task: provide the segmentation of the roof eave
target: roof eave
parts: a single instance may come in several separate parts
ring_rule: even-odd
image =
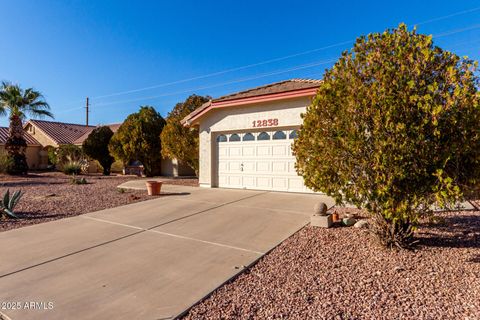
[[[229,100],[217,101],[214,100],[210,102],[210,105],[206,107],[202,110],[194,114],[195,115],[190,114],[180,122],[185,126],[193,126],[199,124],[199,119],[208,112],[213,109],[236,106],[265,102],[289,99],[311,96],[314,96],[318,89],[318,87],[312,87],[314,88],[309,88],[276,93],[243,98]]]

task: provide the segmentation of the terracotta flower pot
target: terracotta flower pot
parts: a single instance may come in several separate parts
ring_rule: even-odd
[[[159,195],[161,191],[162,182],[160,181],[146,181],[146,183],[148,195],[152,196],[155,195]]]
[[[336,212],[335,211],[332,215],[332,218],[333,222],[337,222],[341,219],[339,219],[339,214]]]

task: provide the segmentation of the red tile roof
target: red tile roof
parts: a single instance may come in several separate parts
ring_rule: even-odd
[[[291,79],[287,80],[265,85],[242,91],[223,96],[212,100],[214,102],[232,100],[250,97],[254,97],[258,96],[291,91],[303,89],[319,87],[322,80],[310,79]]]
[[[9,134],[9,128],[5,127],[0,127],[0,145],[1,145],[5,144],[8,138]],[[24,132],[24,138],[26,139],[27,145],[40,145],[40,144],[36,139],[26,132]]]
[[[90,130],[96,127],[92,126],[87,126],[79,124],[75,124],[58,122],[41,120],[29,120],[26,124],[30,123],[40,130],[49,137],[57,144],[71,144],[89,130]]]
[[[81,136],[73,142],[73,144],[80,145],[85,141],[90,134],[96,127],[92,127],[91,127]],[[103,126],[109,126],[111,130],[115,133],[121,125],[123,123],[118,123],[114,124],[107,124]],[[101,125],[97,126],[98,127],[103,125]]]

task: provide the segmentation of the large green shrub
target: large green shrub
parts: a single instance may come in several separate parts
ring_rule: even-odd
[[[404,24],[397,29],[358,38],[352,50],[344,53],[332,69],[326,71],[323,82],[303,117],[303,124],[293,148],[297,161],[297,171],[303,176],[306,185],[316,191],[322,191],[334,197],[338,203],[350,202],[371,212],[375,220],[374,230],[384,245],[406,247],[413,241],[413,231],[420,218],[431,213],[430,208],[435,202],[442,206],[449,206],[461,199],[480,179],[480,109],[476,63],[434,46],[431,37],[408,31]]]
[[[93,159],[98,161],[102,167],[104,175],[110,175],[110,171],[114,158],[110,154],[108,147],[109,142],[113,135],[112,130],[107,126],[102,126],[93,130],[82,144],[82,148],[86,155]]]
[[[151,106],[142,106],[138,112],[129,115],[111,139],[109,145],[109,151],[113,154],[116,159],[120,160],[125,164],[137,160],[143,164],[145,175],[150,176],[160,174],[161,168],[161,146],[160,135],[165,125],[165,121],[157,111]]]
[[[197,128],[189,128],[182,125],[180,121],[186,116],[209,100],[209,97],[204,97],[195,95],[191,95],[184,102],[176,104],[173,110],[168,115],[166,119],[166,125],[161,134],[162,148],[162,156],[172,159],[176,159],[192,168],[198,175],[199,159],[199,133]]]
[[[0,173],[4,174],[9,172],[11,167],[15,164],[14,163],[13,159],[6,151],[2,150],[0,152]]]

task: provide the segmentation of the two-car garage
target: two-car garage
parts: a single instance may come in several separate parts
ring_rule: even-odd
[[[301,114],[305,111],[320,84],[319,80],[293,79],[259,87],[211,100],[187,116],[183,121],[184,125],[199,127],[199,184],[203,187],[235,188],[292,192],[312,192],[303,184],[303,178],[297,175],[295,168],[295,157],[292,153],[291,146],[297,135],[302,122]]]

